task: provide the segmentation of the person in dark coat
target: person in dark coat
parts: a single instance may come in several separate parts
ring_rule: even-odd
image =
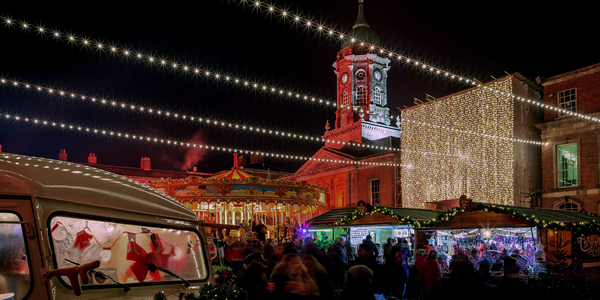
[[[319,299],[330,300],[334,296],[333,289],[333,283],[323,265],[318,262],[316,258],[309,254],[306,254],[302,260],[302,264],[305,268],[309,276],[314,280],[317,285],[320,294]]]
[[[348,271],[348,273],[344,287],[343,294],[345,300],[374,300],[374,294],[372,286],[372,281],[374,277],[373,273],[367,266],[361,265],[351,267]]]
[[[267,281],[266,276],[263,271],[263,265],[260,263],[252,262],[246,269],[242,276],[239,278],[238,285],[239,288],[245,290],[248,294],[248,300],[255,300],[272,299],[271,294],[267,288]]]
[[[340,237],[337,242],[330,250],[330,255],[332,262],[332,273],[331,277],[335,285],[340,288],[343,287],[344,279],[344,275],[346,268],[348,264],[348,255],[346,250],[345,243],[346,239],[344,237]]]
[[[371,258],[374,260],[379,256],[379,251],[376,245],[372,240],[372,236],[371,235],[367,235],[365,240],[362,242],[370,245],[374,254]]]

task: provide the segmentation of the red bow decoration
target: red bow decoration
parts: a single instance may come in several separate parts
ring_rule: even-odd
[[[135,239],[129,238],[126,259],[134,262],[126,273],[132,272],[135,277],[139,282],[143,282],[146,278],[149,270],[148,264],[153,264],[159,267],[164,267],[168,265],[168,261],[171,255],[163,253],[165,249],[162,241],[157,234],[152,234],[151,237],[152,241],[151,246],[152,251],[149,253],[136,243]],[[150,274],[153,281],[163,281],[158,271]]]

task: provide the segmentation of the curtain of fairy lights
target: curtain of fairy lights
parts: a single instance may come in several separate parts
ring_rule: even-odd
[[[402,111],[402,134],[401,145],[403,150],[417,150],[451,154],[446,156],[434,155],[425,155],[418,152],[402,151],[402,202],[404,207],[425,208],[425,203],[458,198],[464,193],[475,201],[498,204],[513,204],[513,141],[470,134],[467,132],[475,132],[509,138],[513,138],[514,103],[507,94],[512,94],[512,82],[509,78],[503,81],[494,83],[493,87],[497,92],[482,88],[477,88],[433,103],[429,103],[407,111]],[[418,124],[421,122],[454,129],[448,130]]]

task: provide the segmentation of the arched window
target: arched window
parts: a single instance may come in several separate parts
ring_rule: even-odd
[[[373,89],[372,97],[372,101],[373,103],[378,105],[382,105],[382,96],[381,89],[377,84]]]
[[[569,197],[566,197],[561,200],[554,203],[553,208],[555,209],[569,211],[579,211],[581,208],[581,204],[578,202],[568,198]]]
[[[561,210],[572,211],[578,211],[580,210],[580,206],[576,203],[572,202],[566,202],[557,206],[557,209]]]
[[[364,106],[368,105],[367,100],[367,92],[368,90],[366,86],[365,85],[361,85],[357,87],[356,94],[356,104],[359,106]]]
[[[347,89],[345,90],[344,90],[342,98],[342,104],[344,108],[346,108],[348,107],[350,103],[349,102],[349,94]]]

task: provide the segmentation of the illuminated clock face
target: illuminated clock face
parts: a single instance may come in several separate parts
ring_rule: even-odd
[[[381,71],[377,70],[374,72],[374,76],[377,81],[380,81],[382,79],[382,75]]]
[[[349,77],[347,73],[345,73],[343,74],[341,79],[343,84],[344,84],[348,81],[348,77]]]

